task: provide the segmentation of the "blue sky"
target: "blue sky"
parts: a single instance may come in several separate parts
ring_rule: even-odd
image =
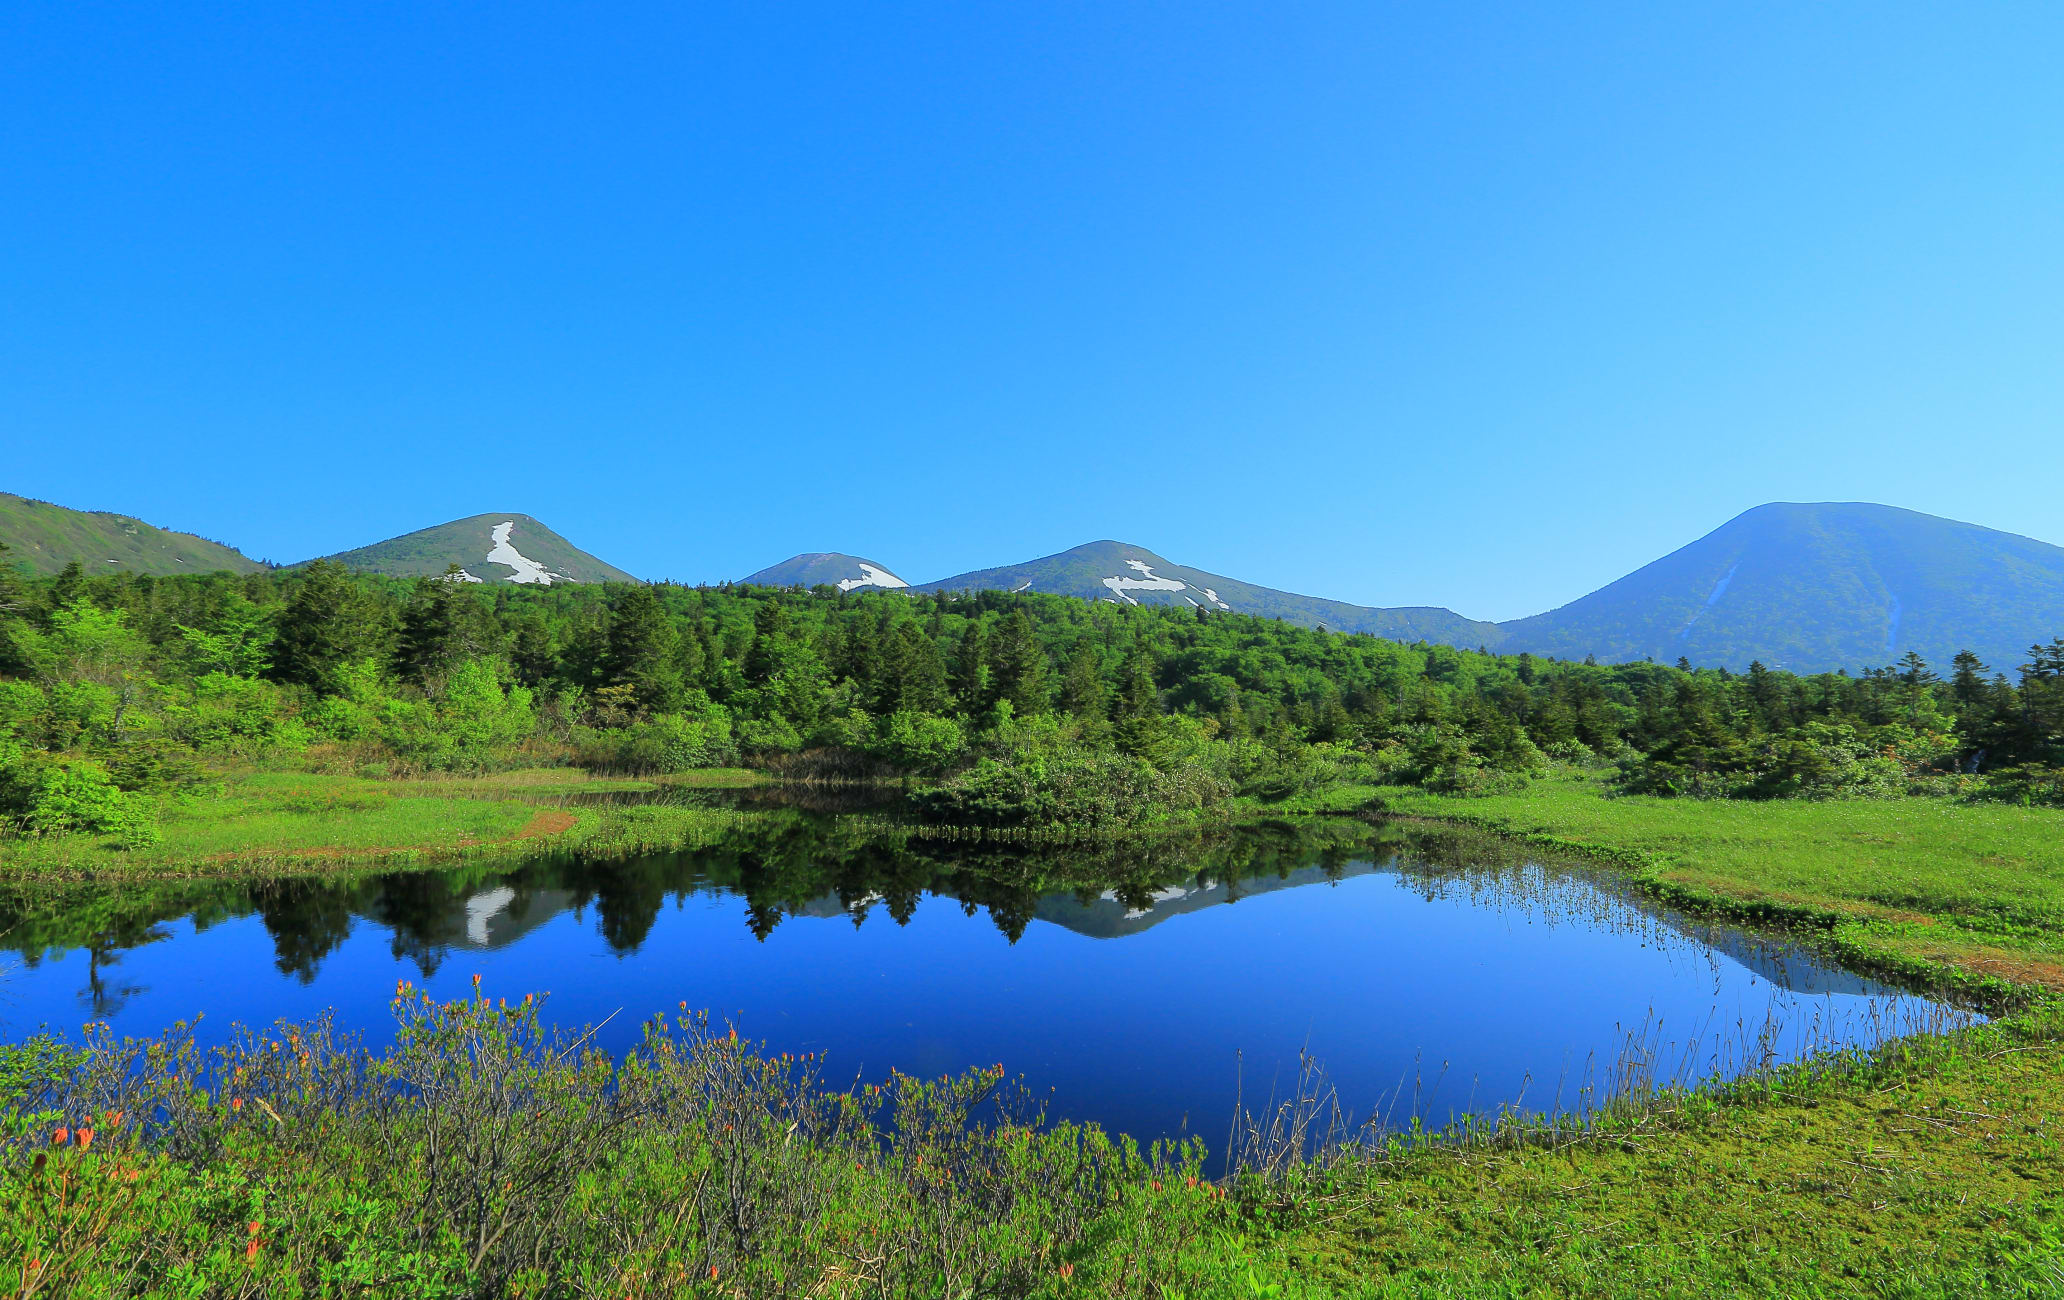
[[[0,489],[143,516],[291,561],[481,511],[524,510],[641,576],[718,581],[806,550],[851,550],[919,581],[1114,536],[1246,580],[1371,604],[1433,603],[1501,619],[1563,603],[1767,500],[1878,500],[2064,542],[2064,9],[2033,5],[1110,5],[6,6],[0,22]]]

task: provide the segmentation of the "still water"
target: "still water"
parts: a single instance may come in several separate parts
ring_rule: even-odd
[[[1302,831],[1277,828],[1086,855],[1008,853],[933,842],[879,843],[840,834],[830,818],[778,813],[714,850],[613,863],[541,862],[516,870],[146,889],[0,899],[0,1035],[13,1040],[43,1027],[74,1036],[88,1019],[140,1036],[201,1014],[206,1038],[335,1009],[344,1026],[383,1043],[396,978],[457,998],[478,974],[491,996],[548,991],[547,1016],[571,1027],[611,1019],[599,1040],[619,1050],[635,1041],[638,1021],[684,1000],[778,1051],[829,1053],[833,1077],[932,1074],[999,1062],[1053,1100],[1049,1111],[1148,1137],[1196,1132],[1220,1147],[1239,1101],[1255,1109],[1295,1079],[1302,1053],[1318,1059],[1354,1117],[1442,1122],[1465,1110],[1568,1108],[1631,1059],[1665,1083],[1959,1019],[1961,1014],[1738,931],[1695,924],[1628,899],[1603,876],[1521,855],[1494,841],[1338,824]]]

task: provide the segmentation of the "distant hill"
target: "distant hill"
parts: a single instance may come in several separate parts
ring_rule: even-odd
[[[1743,669],[1753,660],[1800,673],[1888,665],[1912,649],[1938,667],[1967,647],[1994,669],[2014,673],[2032,643],[2064,634],[2064,548],[2020,536],[1892,507],[1864,503],[1775,504],[1754,508],[1700,539],[1558,610],[1503,624],[1505,651],[1624,661],[1646,658]]]
[[[1132,605],[1168,605],[1280,618],[1297,625],[1371,634],[1405,641],[1424,640],[1466,646],[1496,643],[1500,636],[1497,625],[1474,621],[1439,607],[1371,608],[1290,593],[1179,565],[1139,546],[1106,539],[1023,564],[970,572],[915,587],[918,591],[1029,590]]]
[[[480,514],[327,557],[356,570],[406,577],[439,576],[458,563],[472,581],[550,585],[557,583],[636,582],[635,577],[581,550],[531,516],[514,513]]]
[[[899,589],[909,586],[907,582],[883,566],[869,560],[840,553],[805,553],[758,571],[742,580],[745,584],[786,587],[791,586],[810,587],[826,584],[836,586],[842,591]]]
[[[10,548],[9,559],[35,573],[54,574],[76,559],[89,573],[129,572],[154,575],[218,572],[252,573],[269,567],[230,547],[188,533],[165,530],[129,516],[105,512],[76,510],[0,491],[0,542]]]

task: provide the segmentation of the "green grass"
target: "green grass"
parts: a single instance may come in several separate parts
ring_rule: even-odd
[[[79,835],[0,841],[0,875],[10,879],[151,878],[276,874],[444,863],[579,848],[618,853],[686,846],[697,835],[736,816],[715,810],[678,807],[562,806],[568,796],[694,788],[732,788],[762,783],[759,773],[727,768],[647,780],[590,777],[576,769],[538,769],[467,777],[381,778],[264,770],[226,774],[212,787],[163,799],[160,844],[125,850],[111,840]]]
[[[1283,1296],[1360,1295],[1956,1296],[2058,1294],[2064,1283],[2064,1050],[2054,1022],[2034,1035],[1986,1031],[1894,1047],[1876,1062],[1815,1076],[1803,1070],[1734,1096],[1663,1099],[1597,1136],[1564,1144],[1484,1144],[1406,1152],[1307,1177],[1248,1218],[1256,1227],[1229,1248],[1222,1269],[1231,1274],[1244,1254],[1259,1277],[1283,1283]]]
[[[1519,793],[1479,797],[1440,796],[1409,788],[1386,788],[1382,804],[1395,813],[1453,820],[1607,856],[1627,867],[1664,897],[1691,904],[1714,903],[1774,919],[1832,926],[1838,939],[1896,957],[1942,964],[1969,974],[2064,989],[2064,810],[1924,799],[1759,802],[1610,795],[1599,779],[1566,776],[1536,782]]]

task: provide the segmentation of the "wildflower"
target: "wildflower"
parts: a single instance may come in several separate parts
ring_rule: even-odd
[[[253,1239],[247,1243],[246,1254],[247,1262],[255,1261],[261,1247],[260,1241]]]
[[[679,1011],[685,1012],[687,1004],[685,1000],[682,1000],[677,1003]]]
[[[713,1282],[718,1278],[719,1272],[718,1267],[713,1264],[709,1267],[709,1277]]]
[[[1071,1263],[1062,1263],[1059,1268],[1059,1276],[1065,1280],[1071,1278],[1074,1271],[1074,1265]]]
[[[94,1137],[94,1130],[87,1127],[82,1127],[77,1130],[76,1138],[78,1147],[82,1150],[89,1149]]]
[[[60,1126],[52,1134],[52,1144],[58,1146],[66,1145],[70,1139],[70,1131],[68,1127]]]
[[[121,1110],[108,1110],[104,1116],[105,1122],[111,1127],[118,1127],[124,1122],[125,1112]]]
[[[1162,1184],[1160,1180],[1156,1179],[1151,1181],[1151,1189],[1155,1192],[1160,1192],[1162,1189]]]
[[[250,1221],[247,1226],[247,1235],[251,1237],[255,1237],[261,1232],[261,1223],[258,1221]]]
[[[240,1112],[244,1100],[240,1097],[233,1097],[230,1104],[233,1112]]]

